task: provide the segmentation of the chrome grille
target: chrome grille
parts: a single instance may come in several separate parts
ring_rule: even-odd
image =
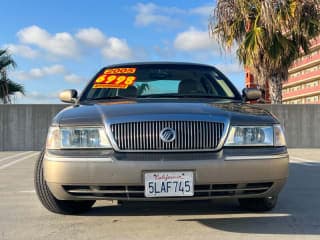
[[[213,150],[217,148],[223,134],[224,128],[224,123],[217,122],[195,121],[146,121],[144,122],[137,122],[117,123],[110,126],[115,141],[119,149],[123,151],[168,151]],[[172,128],[176,133],[176,137],[174,141],[170,142],[165,142],[160,139],[160,131],[165,128]]]

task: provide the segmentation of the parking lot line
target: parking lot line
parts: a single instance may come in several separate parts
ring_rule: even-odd
[[[18,159],[14,161],[8,163],[1,166],[0,165],[0,170],[6,169],[7,168],[15,164],[24,160],[29,159],[39,154],[39,152],[35,152],[35,153],[28,154],[28,155]]]
[[[295,163],[307,166],[318,166],[320,165],[316,163],[320,163],[320,161],[313,160],[307,159],[296,157],[294,157],[290,156],[290,161],[291,163]]]
[[[26,152],[22,152],[12,155],[2,158],[0,158],[0,162],[7,160],[8,160],[18,157],[22,155],[24,155],[28,153],[30,153],[30,151]]]
[[[36,191],[34,190],[21,190],[23,191],[19,191],[19,193],[36,193]]]
[[[303,162],[306,162],[311,163],[318,162],[316,160],[312,160],[298,157],[292,156],[294,157],[290,157],[291,159],[296,160]]]

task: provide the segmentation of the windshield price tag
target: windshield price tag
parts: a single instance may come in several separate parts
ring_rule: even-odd
[[[109,75],[116,74],[134,74],[136,72],[136,68],[114,68],[112,69],[106,69],[104,72],[104,74],[108,75],[111,74]]]
[[[130,76],[124,75],[119,75],[111,74],[113,75],[107,74],[102,74],[96,79],[94,84],[93,87],[94,88],[116,88],[125,89],[130,86],[133,85],[136,79],[136,76],[128,75]]]
[[[132,75],[136,72],[136,68],[110,68],[112,69],[108,69],[104,70],[104,73],[99,76],[95,81],[93,88],[116,88],[125,89],[134,84],[135,80],[136,80],[136,76]]]

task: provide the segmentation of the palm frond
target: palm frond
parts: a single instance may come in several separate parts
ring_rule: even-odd
[[[7,81],[0,80],[0,98],[3,98],[9,95],[13,95],[18,92],[24,95],[25,95],[25,89],[23,85],[18,83],[16,83],[11,80],[7,79]],[[4,92],[4,89],[7,89],[7,92]]]
[[[23,85],[12,81],[13,80],[8,80],[8,82],[9,94],[13,94],[18,92],[24,95],[25,95],[25,89]]]
[[[301,48],[306,54],[309,50],[311,38],[312,39],[320,34],[320,0],[259,0],[218,0],[214,13],[210,20],[209,27],[211,33],[217,37],[222,46],[227,47],[235,42],[238,47],[237,54],[239,61],[251,69],[257,79],[267,82],[271,78],[275,83],[273,87],[282,81],[286,81],[288,76],[288,69],[293,62],[301,53]],[[277,99],[281,99],[280,95]]]
[[[16,93],[20,92],[21,94],[25,94],[25,91],[24,86],[9,79],[8,79],[7,75],[7,71],[9,67],[15,68],[16,64],[11,55],[10,54],[9,55],[7,50],[4,50],[0,49],[0,98],[4,104],[9,103],[11,103],[11,97]]]
[[[0,48],[0,71],[1,71],[6,68],[11,67],[15,68],[17,65],[15,61],[14,61],[12,57],[8,52],[7,50],[1,50]]]

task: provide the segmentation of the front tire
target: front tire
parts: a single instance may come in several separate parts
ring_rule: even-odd
[[[276,196],[270,196],[272,197],[260,198],[244,198],[238,199],[238,201],[240,205],[241,208],[251,211],[258,212],[264,212],[273,210],[275,207],[276,206],[278,197]]]
[[[35,166],[34,177],[34,183],[36,192],[39,199],[43,206],[50,211],[54,213],[63,214],[77,214],[85,212],[91,209],[95,202],[94,200],[83,200],[79,201],[63,200],[59,200],[54,197],[47,185],[44,178],[43,173],[43,165],[44,151],[42,151],[37,161]]]

